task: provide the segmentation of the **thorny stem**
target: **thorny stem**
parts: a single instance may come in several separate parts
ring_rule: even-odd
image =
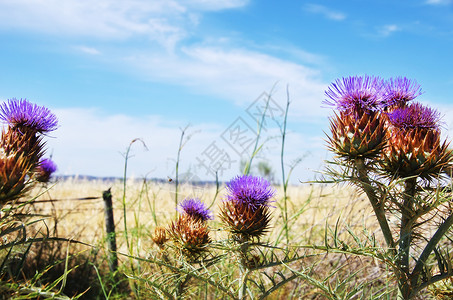
[[[245,240],[244,242],[242,238],[241,239],[241,244],[239,249],[240,263],[241,264],[240,269],[240,285],[238,294],[238,298],[241,300],[245,299],[246,292],[247,288],[247,283],[246,283],[250,270],[247,264],[248,264],[248,255],[249,248],[250,246],[249,241]]]
[[[372,206],[380,227],[385,239],[387,245],[390,249],[391,252],[395,254],[395,244],[385,213],[383,203],[379,200],[372,187],[369,179],[367,173],[363,158],[357,158],[354,162],[358,174],[362,189],[364,190]]]
[[[401,218],[400,237],[397,261],[397,267],[400,271],[399,278],[399,296],[403,299],[408,299],[411,289],[411,285],[409,279],[410,273],[409,269],[410,247],[412,239],[412,231],[415,220],[414,213],[414,199],[416,188],[416,178],[411,178],[405,181],[405,189],[403,197],[403,204],[401,208]]]

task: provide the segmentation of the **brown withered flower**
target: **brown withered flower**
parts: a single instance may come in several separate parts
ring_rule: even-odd
[[[162,249],[169,238],[167,235],[167,230],[164,228],[159,226],[155,228],[153,233],[151,236],[151,237],[153,241],[158,247]]]

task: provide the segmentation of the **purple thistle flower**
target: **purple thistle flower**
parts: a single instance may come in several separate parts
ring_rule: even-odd
[[[227,200],[247,205],[253,209],[263,206],[269,206],[270,199],[274,196],[276,191],[271,186],[268,181],[263,178],[259,177],[255,177],[250,175],[242,175],[234,178],[226,185],[227,193]]]
[[[0,105],[0,120],[2,120],[10,126],[16,128],[26,127],[37,132],[43,133],[52,131],[56,129],[58,124],[58,121],[56,117],[48,108],[31,103],[25,99],[18,100],[14,98]]]
[[[388,115],[390,123],[397,128],[402,129],[415,128],[438,129],[441,117],[440,113],[436,110],[422,105],[422,104],[416,102],[410,105],[401,108],[397,108]]]
[[[181,213],[186,214],[194,218],[199,220],[206,221],[209,219],[213,219],[213,217],[210,210],[206,208],[204,204],[200,199],[196,198],[187,198],[180,203],[178,211]]]
[[[379,110],[382,104],[382,95],[383,81],[380,77],[364,76],[365,77],[357,76],[351,76],[346,78],[338,79],[328,87],[328,90],[324,93],[329,99],[325,100],[324,103],[335,107],[339,110],[348,113],[357,113],[363,111],[374,111]]]
[[[48,182],[52,174],[57,170],[57,166],[52,160],[48,158],[43,158],[45,159],[41,159],[39,163],[36,171],[37,175],[37,180],[41,182]]]
[[[422,94],[421,88],[419,84],[415,80],[411,80],[405,77],[397,77],[395,78],[390,78],[384,85],[385,89],[384,96],[384,100],[385,106],[403,105],[410,101],[414,99],[418,96]]]

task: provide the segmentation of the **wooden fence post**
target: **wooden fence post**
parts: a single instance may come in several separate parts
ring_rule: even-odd
[[[113,214],[113,210],[111,188],[103,192],[104,207],[106,230],[107,235],[108,251],[108,258],[109,268],[111,272],[117,271],[118,265],[117,249],[116,240],[115,227]]]

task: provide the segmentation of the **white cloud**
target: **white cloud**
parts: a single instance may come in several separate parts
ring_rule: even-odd
[[[249,0],[221,0],[223,1],[215,0],[187,0],[185,1],[181,1],[181,4],[186,5],[189,7],[198,9],[199,10],[211,10],[215,11],[220,10],[237,8],[245,6],[248,4]]]
[[[330,20],[341,21],[345,19],[346,19],[346,15],[340,12],[335,11],[328,8],[324,6],[316,4],[307,4],[303,7],[305,11],[316,14],[319,14]]]
[[[181,41],[189,35],[191,30],[197,26],[202,12],[215,10],[238,8],[247,5],[247,0],[187,0],[183,1],[165,0],[145,1],[133,0],[127,1],[49,0],[43,1],[16,0],[12,1],[0,1],[0,28],[16,29],[59,35],[66,37],[81,36],[88,39],[75,48],[84,53],[93,55],[102,54],[99,49],[88,46],[91,38],[95,38],[98,46],[103,40],[114,41],[102,48],[103,62],[122,70],[133,70],[135,75],[152,80],[184,86],[196,92],[221,97],[245,107],[264,91],[268,91],[278,82],[272,97],[283,106],[286,99],[286,87],[288,83],[292,102],[290,113],[304,122],[324,120],[329,112],[320,107],[326,84],[322,81],[320,70],[263,53],[235,47],[220,39],[206,43],[181,45]],[[124,161],[121,155],[133,138],[142,138],[148,146],[148,152],[134,144],[133,152],[136,156],[130,160],[130,170],[138,176],[150,173],[149,177],[163,177],[172,175],[174,163],[170,160],[176,156],[180,132],[178,127],[185,124],[166,124],[159,117],[135,118],[124,115],[103,115],[101,111],[83,108],[71,109],[54,109],[61,122],[61,126],[49,143],[62,174],[86,174],[104,176],[122,176]],[[226,129],[214,124],[198,124],[204,130],[193,137],[194,141],[188,143],[183,153],[184,169],[188,169],[202,151]],[[321,140],[311,134],[296,133],[295,140],[288,149],[297,149],[296,153],[289,154],[288,160],[297,155],[303,154],[303,149]],[[136,49],[133,43],[117,45],[118,39],[145,37],[156,43],[146,43],[146,48]],[[317,12],[336,20],[345,19],[344,15],[325,9]],[[309,60],[318,56],[300,51],[299,56]],[[236,165],[229,175],[238,173]],[[306,178],[305,174],[296,174],[296,178]]]
[[[320,108],[326,84],[321,79],[319,70],[261,53],[242,49],[225,48],[202,46],[183,47],[182,54],[178,56],[150,53],[139,53],[127,58],[127,63],[133,65],[152,80],[158,80],[174,82],[188,87],[200,92],[233,100],[238,104],[246,104],[252,101],[264,91],[269,91],[275,83],[279,83],[275,92],[276,98],[286,102],[286,84],[290,87],[291,98],[294,100],[293,113],[306,117],[317,117],[326,115],[326,111]]]
[[[326,84],[319,79],[321,74],[313,67],[309,67],[255,51],[235,47],[221,39],[197,44],[179,43],[189,34],[190,28],[197,26],[197,16],[204,11],[237,8],[247,5],[248,0],[227,0],[223,1],[211,0],[157,0],[153,1],[139,0],[122,1],[102,0],[95,1],[83,0],[68,0],[64,1],[50,0],[43,1],[26,0],[0,1],[0,27],[21,28],[30,31],[39,31],[67,36],[79,35],[112,39],[147,36],[161,46],[150,43],[140,44],[141,50],[135,49],[133,43],[117,46],[116,42],[107,44],[102,48],[103,62],[124,70],[134,68],[150,79],[173,83],[191,88],[198,93],[218,96],[241,103],[252,101],[264,91],[270,89],[277,81],[283,86],[290,84],[292,96],[298,100],[294,111],[306,116],[318,116],[322,113],[319,107]],[[97,48],[89,47],[89,39],[76,49],[90,55],[102,54]],[[335,13],[325,8],[312,5],[312,8],[335,18]],[[299,55],[311,61],[315,55],[300,51]],[[285,95],[285,87],[277,90]]]
[[[52,134],[53,138],[48,138],[48,148],[58,166],[58,174],[66,175],[123,176],[124,159],[123,155],[133,139],[140,138],[146,145],[147,149],[139,142],[134,143],[131,148],[131,157],[128,161],[128,175],[136,178],[145,176],[161,178],[174,177],[175,160],[181,132],[176,123],[164,123],[159,116],[151,116],[140,118],[123,115],[105,115],[99,110],[82,108],[51,109],[59,117],[60,128]],[[238,174],[241,157],[225,144],[220,137],[227,128],[214,124],[196,124],[188,128],[185,136],[191,136],[181,152],[180,173],[193,172],[198,178],[212,180],[216,178],[212,175],[208,175],[196,158],[205,158],[202,154],[211,143],[216,142],[227,153],[233,162],[220,176],[220,180],[227,180]],[[287,152],[285,159],[287,163],[311,150],[309,160],[303,162],[294,172],[293,181],[306,180],[313,177],[313,170],[317,170],[322,162],[322,151],[311,151],[319,146],[320,138],[301,132],[290,132],[287,137]],[[266,160],[271,162],[278,178],[279,168],[280,143],[279,139],[274,139],[265,144],[265,149]],[[274,128],[268,135],[278,135],[278,130]]]
[[[244,0],[230,0],[226,1],[206,0],[155,0],[151,1],[141,0],[116,1],[112,0],[67,0],[63,1],[55,0],[38,1],[32,0],[17,0],[9,1],[0,1],[0,28],[25,30],[29,31],[68,36],[79,36],[118,40],[138,36],[142,36],[171,48],[179,41],[190,34],[190,30],[197,25],[200,13],[204,11],[228,9],[241,7],[246,5],[248,1]]]
[[[426,4],[431,5],[447,5],[452,4],[452,1],[450,0],[427,0],[426,3]]]
[[[385,37],[386,37],[394,33],[395,32],[400,31],[401,29],[400,27],[394,24],[391,24],[383,26],[377,30],[380,36]]]
[[[93,55],[99,55],[102,53],[97,49],[92,47],[82,46],[77,46],[76,49],[77,50],[82,52],[86,54]]]

